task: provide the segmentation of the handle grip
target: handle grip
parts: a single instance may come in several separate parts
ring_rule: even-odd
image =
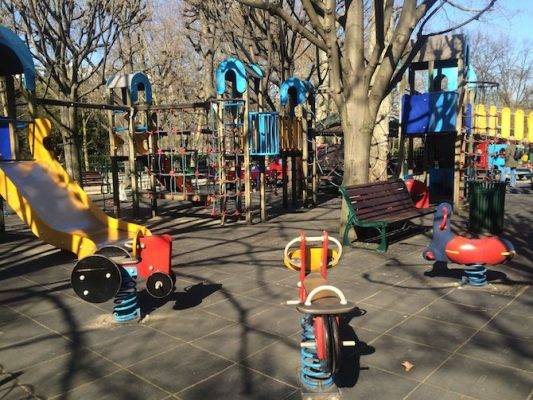
[[[337,255],[330,262],[329,260],[328,266],[332,266],[336,265],[341,257],[342,253],[342,246],[340,242],[334,237],[328,236],[329,241],[334,243],[338,249]],[[284,259],[289,260],[292,266],[299,268],[299,265],[293,263],[288,254],[290,249],[295,243],[299,243],[302,239],[300,237],[296,237],[287,243],[284,250]],[[306,242],[321,242],[324,240],[324,236],[317,236],[313,237],[305,237]]]

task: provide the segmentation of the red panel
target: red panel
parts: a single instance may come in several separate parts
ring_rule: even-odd
[[[315,337],[315,343],[317,352],[317,356],[319,360],[325,360],[327,356],[327,351],[326,347],[327,345],[325,335],[325,322],[323,317],[318,316],[313,318],[313,326]]]
[[[488,169],[488,150],[489,142],[485,141],[480,143],[475,144],[474,150],[475,158],[475,167],[479,169]]]
[[[168,235],[162,235],[160,236],[155,236],[141,237],[139,240],[141,247],[139,254],[141,260],[138,265],[138,272],[141,277],[145,279],[155,272],[161,272],[169,275],[171,271],[172,236]]]
[[[485,264],[492,265],[501,264],[514,256],[514,251],[508,248],[506,244],[497,237],[488,237],[477,239],[470,239],[460,236],[456,236],[447,244],[445,249],[447,257],[454,263],[466,265],[469,264]]]
[[[423,182],[419,180],[412,179],[408,179],[404,181],[408,191],[411,195],[411,197],[416,208],[429,208],[429,191],[427,185]]]

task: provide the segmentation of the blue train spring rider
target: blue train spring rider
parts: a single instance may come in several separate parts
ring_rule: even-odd
[[[508,261],[516,254],[513,245],[508,241],[502,238],[495,236],[490,236],[479,238],[469,238],[454,234],[451,230],[451,218],[453,210],[451,204],[444,202],[438,206],[434,217],[432,242],[423,252],[423,256],[426,260],[446,263],[450,262],[467,266],[463,279],[463,283],[475,286],[484,286],[487,282],[487,265],[495,265],[504,263]]]

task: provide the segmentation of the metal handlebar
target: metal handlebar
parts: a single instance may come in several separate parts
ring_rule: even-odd
[[[345,305],[347,304],[347,301],[342,291],[339,289],[333,286],[329,285],[323,285],[315,288],[309,293],[306,299],[304,304],[307,306],[311,306],[313,298],[320,292],[325,291],[331,291],[335,293],[339,299],[340,300],[340,304]]]
[[[336,245],[338,249],[338,253],[328,264],[328,266],[332,266],[336,265],[341,257],[342,253],[342,246],[340,242],[334,237],[328,236],[328,239]],[[290,259],[288,254],[291,246],[296,243],[301,242],[301,237],[297,237],[288,242],[284,250],[284,259],[288,259],[291,264],[295,267],[299,267],[299,265],[293,263]],[[305,237],[306,244],[308,242],[321,242],[324,240],[324,236],[317,236],[313,237]]]

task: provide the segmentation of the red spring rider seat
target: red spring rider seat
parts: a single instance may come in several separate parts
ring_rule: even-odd
[[[448,203],[444,202],[439,205],[435,214],[433,226],[433,236],[432,241],[428,247],[423,251],[423,257],[430,261],[449,262],[469,266],[465,271],[465,282],[471,285],[478,286],[485,285],[487,281],[486,274],[486,265],[495,265],[504,263],[511,259],[515,254],[513,246],[509,241],[495,236],[490,236],[476,239],[472,239],[456,235],[451,232],[450,222],[452,214],[452,206]]]
[[[284,253],[284,263],[287,268],[298,271],[300,278],[298,283],[299,293],[299,299],[286,302],[296,305],[298,310],[305,315],[301,319],[302,332],[301,349],[301,362],[300,379],[304,390],[313,392],[326,390],[332,386],[339,366],[341,346],[355,346],[355,342],[342,341],[339,335],[340,315],[356,310],[356,306],[352,303],[348,302],[341,290],[330,284],[327,279],[327,269],[336,266],[342,254],[342,246],[338,240],[329,236],[325,231],[322,236],[308,237],[302,232],[299,237],[292,240],[286,245]]]

